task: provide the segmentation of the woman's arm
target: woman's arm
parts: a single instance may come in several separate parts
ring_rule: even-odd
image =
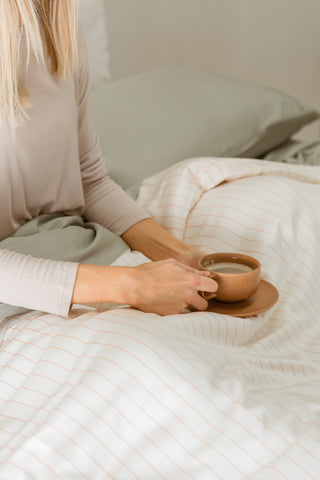
[[[209,277],[210,273],[197,270],[199,259],[204,254],[193,249],[173,236],[150,218],[133,225],[121,236],[132,249],[140,251],[154,261],[137,267],[126,267],[79,265],[72,302],[77,303],[104,302],[112,302],[128,304],[143,311],[156,313],[162,315],[181,313],[186,307],[191,306],[199,310],[207,309],[207,302],[197,293],[201,290],[214,293],[217,289],[217,283]]]
[[[142,311],[165,315],[181,313],[184,309],[190,306],[198,310],[206,310],[208,303],[198,294],[199,290],[214,292],[218,289],[215,281],[209,278],[210,272],[196,270],[172,259],[143,264],[137,267],[98,266],[92,265],[79,265],[74,288],[72,303],[111,302],[127,304]]]
[[[196,250],[179,240],[153,220],[149,218],[138,222],[121,235],[124,241],[129,245],[131,249],[140,251],[146,255],[146,256],[155,261],[169,258],[173,258],[182,263],[190,266],[199,270],[199,260],[206,254]]]

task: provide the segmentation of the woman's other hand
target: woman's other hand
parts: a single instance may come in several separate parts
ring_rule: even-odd
[[[190,246],[175,237],[169,232],[151,219],[145,219],[138,223],[122,234],[123,239],[131,248],[131,249],[140,251],[146,255],[146,256],[155,261],[173,258],[182,263],[197,269],[200,269],[199,261],[206,253],[194,249]]]
[[[199,270],[200,269],[201,270],[200,264],[200,260],[206,255],[206,253],[198,250],[192,249],[190,246],[189,249],[184,249],[186,250],[182,251],[180,257],[179,255],[179,260],[180,262]]]

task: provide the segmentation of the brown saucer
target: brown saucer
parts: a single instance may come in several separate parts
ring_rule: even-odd
[[[238,317],[247,317],[259,314],[271,308],[279,299],[279,293],[276,287],[267,281],[262,279],[260,282],[258,289],[255,294],[243,301],[234,303],[225,303],[216,301],[213,299],[208,301],[209,305],[206,311]]]

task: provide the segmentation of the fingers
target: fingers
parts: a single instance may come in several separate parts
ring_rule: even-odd
[[[207,271],[203,271],[197,270],[197,269],[185,264],[179,262],[175,260],[173,260],[174,263],[179,266],[183,269],[187,271],[191,272],[198,275],[201,271],[201,273]],[[211,273],[209,272],[208,272],[209,274]]]
[[[198,310],[206,310],[208,306],[207,300],[209,300],[214,297],[216,292],[218,288],[218,285],[216,281],[210,278],[201,278],[201,282],[199,283],[199,287],[197,293],[190,304],[191,305]]]
[[[208,302],[203,298],[200,295],[196,294],[191,304],[189,305],[191,306],[195,309],[201,311],[202,311],[206,310],[208,306]]]
[[[209,277],[213,278],[211,272],[206,270],[201,270],[197,271],[197,274],[202,276]]]
[[[211,275],[212,274],[211,272],[206,270],[202,270],[198,269],[177,261],[178,260],[172,259],[167,259],[165,260],[159,261],[157,262],[158,264],[163,263],[168,263],[177,265],[187,271],[194,273],[194,274],[203,276],[207,277]]]
[[[218,288],[218,283],[213,279],[209,277],[201,277],[198,286],[198,290],[210,293],[214,293],[217,292]]]
[[[212,275],[210,271],[206,270],[198,270],[192,267],[191,267],[181,264],[181,265],[184,269],[189,271],[197,275],[199,275],[205,277],[210,277]]]
[[[192,267],[183,264],[172,259],[168,259],[155,262],[144,264],[137,268],[139,275],[134,278],[139,281],[137,291],[132,305],[141,310],[146,311],[151,311],[160,315],[175,314],[180,313],[188,306],[201,311],[206,310],[208,306],[207,300],[199,295],[199,291],[208,292],[214,294],[218,288],[218,284],[210,276],[210,272],[198,270]]]
[[[206,272],[205,271],[206,275],[201,275],[202,272],[192,269],[192,273],[195,275],[192,275],[193,281],[191,292],[187,299],[189,307],[196,310],[201,311],[205,311],[208,307],[208,300],[214,297],[217,290],[218,286],[217,282],[210,277],[210,272]],[[199,295],[199,291],[209,292],[207,297]]]
[[[193,274],[189,279],[192,278],[191,283],[192,283],[194,298],[198,305],[203,305],[203,308],[206,308],[207,304],[203,301],[204,299],[200,297],[200,300],[198,293],[200,291],[208,293],[207,297],[204,295],[206,299],[212,298],[218,289],[218,284],[213,278],[212,272],[204,270],[198,270],[194,268],[181,263],[170,259],[169,262],[176,267],[185,271]]]

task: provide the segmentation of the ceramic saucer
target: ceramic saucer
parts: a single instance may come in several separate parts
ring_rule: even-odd
[[[262,279],[260,282],[258,289],[253,295],[244,301],[233,303],[225,303],[216,301],[213,299],[208,301],[209,305],[206,311],[238,317],[247,317],[259,314],[271,308],[279,299],[279,293],[276,287],[267,281]]]

